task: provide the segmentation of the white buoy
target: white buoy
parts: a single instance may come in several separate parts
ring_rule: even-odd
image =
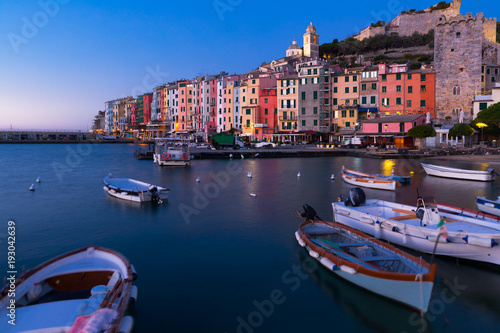
[[[230,153],[229,158],[233,158],[233,154],[231,154]]]
[[[196,182],[200,182],[200,178],[198,176],[196,179]]]
[[[244,156],[241,154],[240,153],[241,159],[244,159]]]
[[[394,175],[394,169],[392,169],[391,172],[392,175]]]
[[[37,183],[40,183],[41,181],[41,177],[38,177],[36,180]]]
[[[254,193],[250,193],[250,196],[255,197],[256,197],[256,194]]]
[[[32,184],[29,189],[31,191],[35,191],[34,184]]]
[[[247,176],[248,178],[252,178],[252,173],[250,172],[248,172]]]
[[[255,157],[258,157],[259,155],[259,153],[257,153],[256,152]]]
[[[335,178],[334,174],[331,175],[331,180],[334,180]]]
[[[300,170],[297,175],[297,177],[301,177],[301,175]]]

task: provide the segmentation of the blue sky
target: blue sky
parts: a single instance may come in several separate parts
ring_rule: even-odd
[[[1,0],[0,8],[0,128],[29,129],[55,129],[88,130],[97,111],[102,110],[105,101],[149,91],[156,85],[182,78],[190,79],[199,75],[226,71],[230,73],[244,73],[256,68],[260,64],[283,56],[294,38],[302,45],[302,36],[312,20],[320,35],[320,43],[329,42],[336,38],[342,40],[373,22],[392,19],[402,10],[413,8],[424,9],[439,1],[394,0],[382,1],[359,0],[355,2],[317,1],[310,3],[306,1],[220,0],[149,1],[41,0]],[[500,15],[500,3],[496,0],[463,1],[461,13],[483,11],[486,17]]]

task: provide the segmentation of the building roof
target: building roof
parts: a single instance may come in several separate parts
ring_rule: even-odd
[[[396,123],[407,122],[411,122],[421,117],[425,117],[425,114],[420,114],[416,115],[407,115],[391,116],[372,119],[359,121],[365,123]]]
[[[316,29],[312,22],[311,22],[306,31],[308,33],[312,33],[310,32],[315,33],[316,31]]]
[[[291,79],[298,79],[298,74],[291,74],[289,75],[288,75],[278,78],[278,80]]]
[[[492,95],[477,95],[476,97],[475,95],[475,99],[474,101],[476,102],[481,101],[485,102],[483,101],[493,101]]]
[[[288,49],[288,50],[297,49],[301,49],[301,48],[298,44],[297,46],[297,41],[294,39],[292,43],[293,44],[289,46]]]

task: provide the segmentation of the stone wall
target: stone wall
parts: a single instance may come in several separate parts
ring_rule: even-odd
[[[463,109],[466,119],[470,118],[475,92],[481,89],[481,74],[483,46],[481,42],[483,38],[483,14],[479,13],[476,19],[470,12],[467,16],[459,15],[449,19],[441,17],[435,31],[435,58],[436,80],[436,109],[437,117],[443,119],[448,116],[455,117]],[[458,92],[456,88],[460,88],[460,94],[454,94]]]
[[[483,24],[483,33],[484,37],[492,42],[496,43],[497,37],[497,30],[496,32],[497,26],[497,22],[496,18],[490,18],[485,20]]]
[[[358,35],[354,36],[354,38],[359,40],[361,41],[364,39],[372,37],[376,35],[383,34],[387,33],[386,32],[386,30],[385,26],[375,27],[369,26],[360,32]]]

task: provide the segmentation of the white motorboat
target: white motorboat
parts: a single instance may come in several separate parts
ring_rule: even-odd
[[[495,200],[491,200],[484,197],[476,197],[476,204],[479,210],[485,213],[490,214],[497,216],[500,216],[500,196]]]
[[[352,227],[386,241],[425,253],[447,256],[500,265],[500,224],[496,221],[470,217],[452,213],[440,211],[433,197],[419,198],[417,205],[413,206],[375,199],[364,200],[364,192],[359,188],[350,190],[348,198],[341,196],[341,201],[332,203],[334,220],[339,223]],[[443,229],[440,225],[442,219],[447,232],[443,234]]]
[[[109,174],[103,180],[104,185],[104,190],[114,197],[135,202],[146,202],[151,201],[155,203],[160,203],[168,197],[169,189],[167,188],[120,176]]]
[[[295,234],[298,243],[308,251],[309,255],[335,274],[353,283],[374,293],[404,304],[423,313],[427,311],[433,287],[436,270],[436,264],[430,265],[421,258],[414,257],[384,242],[379,241],[361,232],[340,224],[318,220],[309,219],[306,212],[303,216],[306,220]]]
[[[126,314],[128,307],[136,301],[138,288],[132,285],[137,276],[133,267],[125,257],[114,251],[98,247],[88,246],[59,256],[39,265],[15,278],[7,279],[8,283],[0,293],[0,315],[3,319],[0,323],[0,332],[4,333],[25,332],[64,332],[68,333],[85,332],[92,333],[105,332],[110,333],[131,332],[134,320]]]
[[[347,183],[352,185],[365,187],[369,188],[394,191],[399,183],[392,179],[383,178],[374,176],[370,174],[363,173],[347,169],[346,170],[343,165],[341,173],[343,180]]]
[[[190,147],[190,140],[181,138],[171,137],[173,138],[157,138],[155,141],[155,148],[153,158],[155,164],[161,166],[189,166],[191,162]]]
[[[494,181],[497,174],[493,168],[489,168],[485,171],[478,170],[460,169],[447,167],[428,164],[421,163],[422,166],[427,174],[430,175],[439,177],[459,179],[465,180],[484,181],[486,182],[490,181]]]

